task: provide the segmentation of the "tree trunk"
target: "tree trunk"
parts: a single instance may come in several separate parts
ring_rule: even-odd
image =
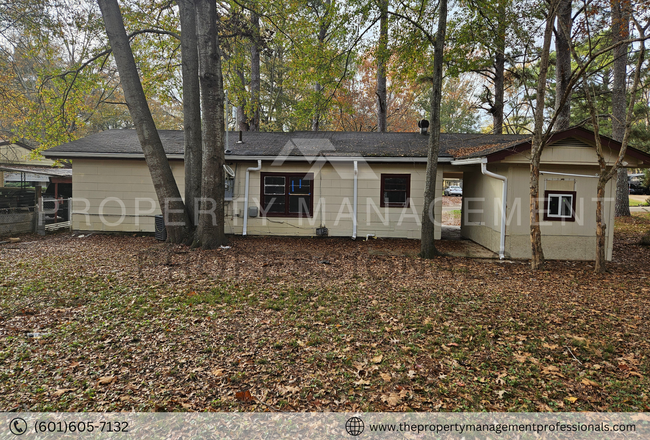
[[[439,0],[439,9],[438,27],[435,39],[431,103],[431,118],[426,175],[424,202],[424,211],[422,215],[421,246],[420,257],[430,259],[439,254],[434,242],[435,232],[435,201],[438,195],[436,191],[436,183],[438,159],[440,147],[441,112],[443,64],[447,16],[447,0]]]
[[[319,131],[320,121],[320,114],[319,107],[320,95],[322,88],[319,82],[314,85],[314,89],[317,94],[316,100],[317,100],[314,110],[314,114],[312,118],[312,124],[311,131],[315,132]]]
[[[564,104],[560,109],[561,101],[568,89],[571,75],[571,51],[569,46],[570,42],[572,25],[572,0],[560,0],[557,19],[558,25],[556,31],[556,54],[557,58],[556,65],[556,86],[555,109],[557,116],[555,127],[558,131],[568,129],[571,125],[570,117],[571,111],[571,95],[566,99]]]
[[[495,87],[495,91],[494,104],[492,109],[493,123],[493,134],[503,134],[504,110],[504,86],[505,64],[505,54],[501,51],[496,54],[495,63],[495,77],[494,81]]]
[[[193,0],[177,0],[180,14],[181,30],[181,44],[183,91],[184,143],[185,191],[185,202],[189,216],[195,226],[197,222],[196,211],[197,204],[201,196],[202,150],[200,93],[198,71],[198,59],[196,25],[196,8]]]
[[[213,0],[196,0],[197,6],[197,28],[200,65],[199,73],[203,116],[203,179],[197,236],[198,243],[205,249],[211,249],[225,244],[224,225],[224,146],[224,98],[223,81],[220,50],[216,24],[217,20],[216,6]]]
[[[379,42],[377,52],[377,86],[376,90],[377,100],[377,130],[380,132],[387,132],[387,83],[386,70],[388,55],[388,0],[380,0],[379,4],[380,10],[380,31]]]
[[[179,191],[157,130],[149,109],[123,23],[122,17],[117,0],[98,0],[109,40],[118,70],[125,100],[134,123],[161,209],[165,218],[168,240],[174,243],[184,242],[191,237],[191,222]]]
[[[531,256],[531,269],[538,270],[542,268],[545,260],[541,240],[541,232],[539,216],[539,171],[541,156],[546,140],[544,136],[544,115],[546,84],[549,62],[550,46],[553,28],[554,16],[556,2],[554,1],[550,4],[546,22],[543,47],[539,67],[539,75],[537,85],[536,103],[534,117],[534,129],[531,148],[530,203],[530,224]]]
[[[247,102],[245,96],[246,85],[246,81],[244,73],[241,68],[236,68],[236,74],[239,79],[242,92],[238,97],[239,104],[236,108],[237,116],[237,130],[244,132],[249,131],[250,127],[247,114],[246,109]]]
[[[312,116],[312,124],[311,131],[319,131],[321,114],[320,113],[320,101],[323,88],[319,82],[314,83],[314,90],[316,93],[316,99],[313,118]],[[327,15],[330,13],[331,0],[325,0],[323,3],[326,8],[325,16],[322,19],[319,28],[318,39],[319,45],[319,49],[322,49],[326,39],[329,26]]]
[[[595,264],[595,272],[600,273],[604,272],[606,267],[605,245],[606,235],[606,226],[603,221],[603,206],[602,206],[605,194],[605,187],[607,183],[607,180],[603,179],[602,174],[598,181],[597,188],[596,224],[597,224],[596,232],[597,240],[597,247],[596,252],[597,252]]]
[[[253,12],[251,16],[251,22],[254,33],[251,46],[251,94],[252,116],[250,123],[250,131],[259,131],[260,119],[260,44],[260,24],[259,15]]]
[[[612,100],[612,139],[622,142],[625,131],[626,109],[626,91],[628,44],[622,44],[614,49]],[[611,0],[612,18],[612,44],[629,38],[629,14],[625,2],[621,0]],[[627,172],[626,168],[619,168],[617,175],[615,217],[630,216],[629,203],[629,189]]]

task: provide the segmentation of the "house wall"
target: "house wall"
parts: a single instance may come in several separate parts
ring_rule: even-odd
[[[576,218],[574,222],[564,221],[543,221],[543,213],[540,213],[542,240],[545,257],[549,259],[594,260],[596,251],[596,193],[597,178],[542,174],[540,178],[540,205],[543,205],[544,190],[576,191]],[[465,172],[464,201],[461,234],[495,252],[499,252],[500,226],[501,222],[500,205],[502,190],[501,182],[480,174],[480,166],[476,165],[474,172]],[[508,177],[508,190],[505,253],[507,258],[526,259],[531,258],[529,203],[529,164],[526,152],[510,156],[498,164],[488,164],[488,170]],[[596,155],[591,148],[583,144],[569,144],[548,146],[543,155],[541,170],[559,173],[578,174],[594,176],[599,172],[595,163]],[[604,205],[604,217],[607,227],[606,258],[611,261],[613,246],[615,185],[611,182],[606,185],[606,201]],[[481,214],[469,215],[469,219],[481,224],[470,224],[466,211],[473,198],[484,199]]]
[[[464,174],[463,181],[463,202],[461,220],[461,235],[495,252],[499,252],[500,244],[500,228],[502,189],[502,181],[481,174],[480,165],[471,166]],[[506,175],[509,166],[492,165],[487,168],[496,174]]]
[[[144,160],[110,160],[74,159],[73,164],[73,172],[74,178],[71,223],[74,231],[130,232],[154,232],[154,216],[160,212],[149,171]],[[184,194],[184,170],[182,161],[169,161],[181,193]],[[149,199],[154,202],[153,207]]]
[[[153,216],[160,213],[148,169],[143,160],[102,160],[74,159],[73,164],[74,177],[72,229],[83,231],[154,232]],[[374,234],[378,237],[387,237],[419,239],[426,168],[426,164],[370,164],[360,162],[358,166],[358,217],[357,236],[364,238],[368,234]],[[260,212],[261,172],[314,172],[313,218],[248,217],[247,235],[314,236],[318,227],[328,227],[330,236],[352,236],[353,164],[349,162],[327,163],[323,166],[312,166],[306,163],[290,162],[274,167],[270,161],[263,162],[262,171],[250,172],[249,207],[257,207]],[[230,163],[235,173],[234,196],[232,201],[226,202],[225,233],[241,234],[243,229],[244,197],[246,168],[257,166],[256,162]],[[409,208],[380,208],[380,177],[382,173],[411,175],[411,204]],[[182,161],[171,161],[172,169],[182,195],[184,192],[184,171]],[[442,193],[442,166],[437,179],[438,192]],[[440,200],[435,206],[436,218],[441,218],[442,206]],[[136,199],[142,199],[139,203],[140,215],[136,216]],[[150,200],[154,201],[154,210],[149,213],[151,205]],[[435,238],[440,239],[439,227]]]
[[[30,156],[33,151],[16,144],[5,144],[0,146],[0,164],[23,165],[50,166],[54,165],[54,161],[41,157],[38,159],[31,159]]]

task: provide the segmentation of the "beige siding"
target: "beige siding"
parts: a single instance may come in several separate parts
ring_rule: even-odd
[[[541,160],[543,164],[568,165],[593,165],[597,164],[597,156],[595,148],[579,140],[570,138],[546,147],[542,154]],[[527,151],[506,157],[501,163],[511,163],[530,164],[530,152]],[[608,165],[612,165],[617,159],[619,152],[605,147],[604,154]],[[628,164],[627,167],[635,167],[641,165],[639,160],[626,155],[625,160]]]
[[[73,164],[74,180],[74,201],[73,230],[87,230],[132,232],[150,232],[154,231],[153,216],[160,213],[148,170],[143,160],[92,160],[76,159]],[[358,188],[358,219],[357,236],[365,238],[367,234],[374,234],[378,237],[394,237],[419,239],[423,200],[426,166],[422,164],[375,164],[359,163]],[[314,214],[312,218],[248,217],[247,235],[314,236],[318,227],[323,226],[328,227],[330,236],[351,236],[353,231],[352,215],[354,174],[352,162],[327,163],[323,167],[290,162],[274,167],[271,162],[263,162],[262,171],[250,173],[249,207],[256,207],[261,211],[261,172],[310,172],[314,173]],[[380,208],[380,177],[382,173],[411,175],[411,204],[409,208]],[[241,234],[243,229],[244,197],[246,168],[257,166],[256,162],[230,164],[236,174],[233,200],[226,202],[226,214],[225,225],[227,233]],[[184,169],[181,161],[173,161],[172,169],[183,194]],[[442,192],[442,168],[438,175],[438,193]],[[440,201],[436,204],[436,218],[441,218],[442,209]],[[136,217],[136,199],[143,199],[140,203],[140,215]],[[149,214],[150,200],[155,201],[155,210]],[[435,238],[440,239],[439,227]],[[86,199],[89,207],[86,211]]]
[[[40,166],[52,166],[54,162],[50,159],[46,159],[41,156],[40,159],[32,159],[30,156],[32,152],[31,150],[25,148],[15,144],[8,145],[0,145],[0,163],[2,164]]]
[[[575,187],[576,195],[576,222],[543,221],[543,215],[540,216],[543,247],[546,259],[592,260],[595,258],[596,208],[596,189],[597,179],[593,178],[541,174],[540,179],[540,205],[546,189],[568,190]],[[499,252],[500,226],[501,218],[500,214],[501,182],[480,174],[480,170],[477,165],[474,173],[465,172],[462,235],[478,243],[495,252]],[[489,170],[508,177],[508,198],[505,249],[506,257],[527,259],[531,257],[529,209],[529,168],[527,164],[497,165],[488,165]],[[611,201],[604,204],[604,216],[608,233],[606,242],[607,250],[607,259],[611,260],[612,252],[614,215],[613,204],[615,193],[615,186],[610,182],[606,188],[606,196]],[[544,164],[542,170],[560,173],[594,175],[598,172],[596,166],[560,166]],[[483,209],[482,213],[468,216],[466,211],[468,203],[472,198],[484,199],[474,209]],[[467,218],[475,223],[481,224],[467,224]]]
[[[154,232],[154,215],[161,213],[147,166],[143,160],[102,160],[74,159],[73,164],[73,205],[72,226],[73,230],[86,231],[147,232]],[[184,190],[184,170],[182,161],[170,161],[171,166],[182,194]]]

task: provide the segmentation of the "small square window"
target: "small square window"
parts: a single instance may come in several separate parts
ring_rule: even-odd
[[[556,191],[545,191],[544,216],[544,221],[575,221],[576,192],[568,192]]]
[[[409,207],[410,201],[410,174],[381,174],[381,182],[380,207]]]

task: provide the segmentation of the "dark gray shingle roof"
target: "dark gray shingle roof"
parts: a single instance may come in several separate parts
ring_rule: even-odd
[[[243,143],[238,144],[238,132],[230,132],[228,148],[233,156],[274,156],[281,155],[296,156],[321,154],[327,156],[400,157],[427,157],[428,136],[417,133],[332,132],[296,132],[286,133],[264,132],[243,132]],[[142,155],[142,151],[135,130],[110,130],[91,135],[81,139],[55,147],[44,152],[46,157],[71,157],[98,154]],[[480,151],[482,146],[499,149],[500,144],[506,147],[526,140],[529,136],[521,135],[464,134],[442,133],[441,138],[441,148],[440,157],[459,157],[453,153],[457,150],[467,149],[473,152]],[[159,133],[167,154],[183,155],[184,136],[182,131],[160,130]]]

